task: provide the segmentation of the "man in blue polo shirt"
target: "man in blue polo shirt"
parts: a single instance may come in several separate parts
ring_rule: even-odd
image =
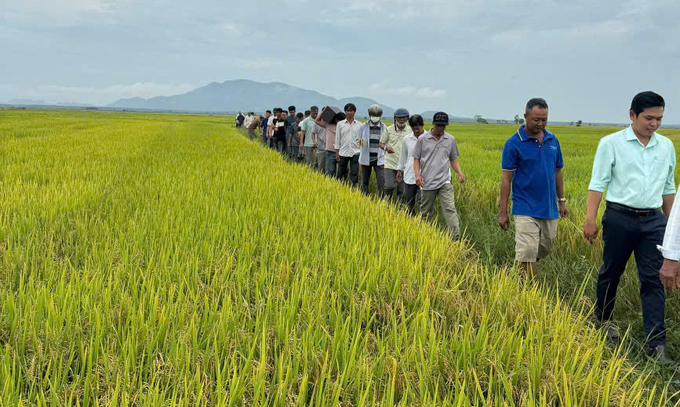
[[[563,159],[559,142],[556,137],[545,129],[548,117],[548,104],[543,98],[534,98],[528,101],[524,116],[527,123],[505,142],[502,154],[502,171],[499,224],[503,230],[509,230],[508,199],[512,188],[512,212],[515,224],[516,260],[529,279],[533,279],[536,272],[536,264],[538,260],[548,255],[557,232],[557,221],[560,216],[564,217],[568,215],[563,190]]]

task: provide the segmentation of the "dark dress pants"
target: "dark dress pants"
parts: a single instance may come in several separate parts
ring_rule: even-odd
[[[658,272],[664,260],[656,245],[662,245],[666,222],[665,217],[659,210],[647,216],[640,216],[612,208],[609,203],[602,219],[602,237],[604,242],[603,263],[599,271],[597,290],[596,315],[599,321],[611,320],[615,303],[617,288],[630,256],[634,254],[638,271],[644,328],[650,348],[665,344],[666,335],[664,326],[665,294]]]
[[[358,181],[359,163],[359,153],[351,157],[346,157],[340,156],[340,160],[338,164],[338,169],[337,178],[346,182],[348,169],[349,166],[349,176],[350,182],[352,186],[356,186]]]
[[[378,191],[378,195],[382,195],[384,188],[384,165],[378,165],[376,161],[372,161],[368,166],[363,165],[361,166],[362,170],[362,190],[367,196],[369,192],[369,184],[372,170],[376,175],[377,187]]]

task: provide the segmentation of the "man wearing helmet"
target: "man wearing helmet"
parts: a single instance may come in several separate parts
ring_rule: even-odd
[[[362,170],[362,188],[364,193],[368,195],[369,187],[369,181],[371,176],[372,168],[376,175],[378,194],[382,194],[384,183],[384,171],[385,151],[379,147],[380,140],[386,132],[387,128],[381,121],[383,110],[379,105],[375,104],[370,106],[368,110],[369,120],[362,125],[359,130],[359,137],[360,153],[359,160]]]
[[[404,108],[399,108],[394,113],[394,124],[388,127],[386,132],[384,132],[380,140],[379,147],[387,153],[384,160],[384,172],[385,182],[383,194],[391,198],[396,189],[396,196],[399,200],[403,195],[404,186],[402,182],[397,180],[396,175],[397,175],[403,141],[406,136],[412,132],[408,124],[409,112]]]

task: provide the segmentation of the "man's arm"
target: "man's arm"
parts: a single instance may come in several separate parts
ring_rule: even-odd
[[[500,190],[499,215],[498,223],[502,230],[508,230],[509,226],[508,203],[511,189],[511,185],[512,179],[514,175],[514,171],[504,170],[503,169],[502,174]]]
[[[555,172],[556,190],[558,199],[564,198],[563,175],[562,168],[556,168]],[[566,201],[558,201],[558,210],[561,217],[566,217],[570,214],[566,206]]]
[[[602,198],[603,193],[598,191],[593,190],[589,190],[587,200],[587,208],[586,219],[584,227],[584,236],[590,243],[594,242],[598,234],[597,219],[597,215],[599,207],[600,202]]]
[[[672,208],[674,205],[674,199],[675,195],[673,194],[662,195],[662,211],[665,216],[667,219],[670,217]]]
[[[461,183],[465,182],[465,177],[461,169],[460,163],[458,159],[457,158],[455,159],[450,161],[450,165],[451,167],[458,176],[459,182]]]
[[[420,159],[415,159],[414,157],[414,170],[416,178],[416,185],[421,186],[421,188],[423,184],[423,180],[420,173]]]
[[[316,120],[315,118],[315,124],[319,126],[319,127],[326,128],[326,122],[319,117],[318,116]]]

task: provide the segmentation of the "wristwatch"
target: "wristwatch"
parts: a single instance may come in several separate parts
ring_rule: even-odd
[[[558,202],[566,202],[567,198],[566,200],[566,197],[561,197],[563,198],[558,198]]]

